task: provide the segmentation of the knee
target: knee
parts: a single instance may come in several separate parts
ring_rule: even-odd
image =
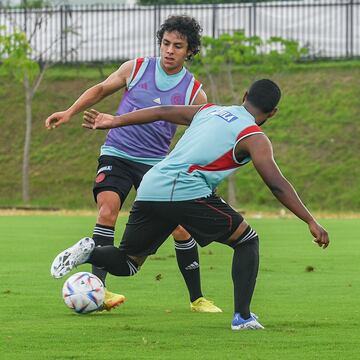
[[[139,271],[140,269],[140,268],[143,264],[145,261],[147,257],[148,256],[134,256],[128,255],[128,256],[137,267]]]
[[[191,236],[183,227],[179,225],[172,233],[174,240],[179,241],[188,241]]]
[[[255,230],[250,227],[252,226],[247,226],[246,230],[237,238],[228,241],[228,245],[235,249],[236,248],[244,246],[250,246],[258,249],[259,245],[259,239],[258,235]]]
[[[111,204],[103,203],[99,208],[98,219],[98,223],[105,225],[114,226],[116,222],[118,215],[119,210],[118,207],[114,206]]]
[[[136,257],[128,256],[123,250],[116,248],[117,249],[116,258],[113,258],[112,264],[106,268],[112,275],[119,276],[134,276],[140,270],[140,266],[139,263],[134,259],[138,259]]]

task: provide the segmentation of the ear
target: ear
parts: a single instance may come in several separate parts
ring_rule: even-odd
[[[245,102],[248,94],[248,92],[246,91],[243,96],[243,102]]]
[[[272,117],[277,113],[278,109],[279,108],[274,108],[269,114],[267,118],[271,118]]]

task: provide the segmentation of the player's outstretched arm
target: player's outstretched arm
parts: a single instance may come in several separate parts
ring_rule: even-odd
[[[89,129],[108,129],[130,125],[144,124],[162,120],[180,125],[190,125],[191,122],[194,116],[202,106],[200,105],[194,105],[190,106],[159,106],[143,109],[118,116],[113,116],[109,114],[101,113],[94,109],[84,112],[84,122],[82,126]]]
[[[126,86],[126,82],[130,75],[134,64],[134,60],[131,60],[121,65],[118,70],[111,74],[107,79],[100,83],[93,86],[84,92],[67,110],[54,113],[45,120],[45,127],[48,129],[53,129],[67,122],[75,115],[94,105],[106,97],[118,90]]]
[[[329,238],[326,231],[315,219],[302,202],[292,185],[290,183],[282,174],[274,159],[273,154],[272,146],[268,138],[264,135],[258,134],[249,137],[239,142],[236,148],[236,153],[248,153],[251,157],[255,168],[265,183],[270,189],[274,195],[278,200],[298,217],[308,224],[310,232],[314,237],[317,244],[321,247],[326,248],[329,244]]]

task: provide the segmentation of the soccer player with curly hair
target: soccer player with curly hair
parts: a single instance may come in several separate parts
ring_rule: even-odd
[[[49,129],[56,128],[67,122],[75,115],[96,104],[106,97],[123,88],[125,92],[116,114],[119,115],[157,105],[182,105],[203,104],[208,101],[201,84],[184,66],[185,61],[190,59],[199,52],[202,29],[197,21],[192,17],[181,15],[179,16],[170,16],[161,26],[157,34],[160,50],[160,57],[144,57],[125,62],[104,81],[88,89],[66,110],[52,114],[45,120],[45,126]],[[126,128],[118,128],[110,130],[104,144],[101,148],[98,167],[93,189],[94,196],[98,209],[98,215],[92,238],[97,246],[113,245],[115,227],[119,212],[132,186],[137,189],[145,173],[166,156],[177,125],[162,120],[151,124],[130,126]],[[199,312],[222,312],[212,302],[204,298],[201,290],[199,256],[196,240],[184,229],[179,226],[172,232],[178,265],[189,291],[191,310]],[[104,307],[107,311],[125,301],[124,296],[106,290]],[[106,271],[93,266],[92,271],[105,283]],[[129,262],[129,270],[133,269]]]

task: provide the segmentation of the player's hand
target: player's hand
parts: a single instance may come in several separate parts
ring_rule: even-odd
[[[61,111],[63,112],[58,112],[54,113],[48,117],[45,121],[45,127],[50,130],[50,129],[54,129],[63,124],[69,121],[71,117],[66,111]]]
[[[86,128],[95,130],[96,129],[109,129],[113,127],[114,120],[114,116],[96,111],[95,109],[91,109],[90,111],[85,111],[84,114],[83,118],[85,122],[81,125]]]
[[[314,243],[318,244],[318,246],[323,248],[324,249],[328,247],[330,241],[329,238],[327,231],[319,224],[315,221],[313,221],[308,224],[311,233],[314,237]]]

